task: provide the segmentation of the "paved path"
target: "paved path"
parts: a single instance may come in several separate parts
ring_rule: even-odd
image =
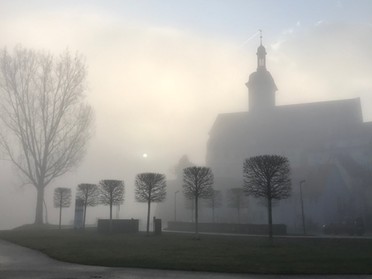
[[[0,239],[0,279],[24,279],[28,278],[49,279],[135,279],[144,279],[148,278],[155,279],[167,278],[184,279],[188,278],[199,279],[206,279],[210,278],[217,279],[272,279],[276,278],[281,279],[287,278],[294,279],[334,279],[338,278],[345,279],[352,279],[356,278],[361,279],[372,278],[372,276],[356,276],[352,275],[342,276],[313,276],[297,275],[293,276],[287,275],[257,275],[235,274],[228,274],[201,272],[169,271],[165,270],[138,269],[132,268],[112,268],[80,265],[61,262],[52,259],[37,251],[15,245]]]

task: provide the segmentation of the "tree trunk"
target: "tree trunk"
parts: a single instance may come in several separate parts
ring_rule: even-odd
[[[59,220],[59,229],[61,229],[61,223],[62,209],[62,205],[60,205],[60,209]]]
[[[37,199],[35,217],[35,224],[39,225],[43,224],[43,210],[44,192],[44,187],[36,186],[35,185],[37,192]]]
[[[195,196],[195,234],[197,239],[199,238],[198,223],[198,198],[199,197]]]
[[[149,235],[149,231],[150,217],[150,210],[151,202],[149,198],[148,203],[147,218],[147,225],[146,230],[147,236]]]
[[[269,233],[269,237],[271,243],[272,241],[273,234],[272,227],[272,200],[270,199],[268,199],[268,219],[269,229],[268,227],[269,231],[268,231]]]
[[[110,215],[109,228],[109,232],[112,232],[112,201],[110,204]]]
[[[62,199],[62,194],[61,192],[60,203],[60,208],[59,223],[59,229],[61,229],[61,224],[62,210],[62,201],[63,197]]]
[[[48,213],[47,206],[45,200],[43,200],[43,203],[45,211],[45,223],[48,224]]]
[[[87,207],[86,200],[84,204],[84,208],[83,223],[83,229],[85,229],[86,217],[86,211]]]

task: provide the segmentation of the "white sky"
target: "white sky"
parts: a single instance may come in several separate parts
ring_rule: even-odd
[[[279,89],[277,96],[277,105],[286,104],[361,97],[365,121],[372,121],[372,54],[372,1],[299,1],[191,0],[73,1],[32,1],[0,0],[0,47],[11,48],[18,44],[28,47],[48,50],[56,54],[67,48],[81,52],[86,58],[88,69],[88,88],[86,100],[95,110],[95,136],[90,142],[87,155],[81,166],[65,177],[56,181],[47,190],[52,193],[54,187],[66,186],[73,187],[82,182],[97,182],[101,179],[112,178],[123,179],[127,185],[127,204],[134,200],[132,191],[134,174],[150,170],[172,175],[171,169],[185,153],[196,164],[204,164],[208,133],[218,113],[244,111],[248,108],[248,96],[245,84],[250,73],[256,70],[256,49],[259,43],[257,29],[263,29],[265,45],[268,53],[267,64]],[[15,175],[0,177],[0,228],[17,225],[21,222],[33,222],[34,198],[28,198],[34,194],[32,187],[18,187],[19,183]],[[9,173],[9,167],[5,163],[0,173]],[[136,212],[128,204],[127,212]],[[17,208],[25,203],[25,207]]]

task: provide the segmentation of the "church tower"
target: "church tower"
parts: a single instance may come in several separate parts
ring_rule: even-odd
[[[260,38],[260,45],[257,50],[257,71],[252,73],[249,78],[249,81],[245,84],[248,88],[249,94],[249,111],[259,111],[263,112],[268,109],[275,107],[275,93],[277,90],[275,83],[270,73],[266,68],[266,50],[262,43],[262,32]]]

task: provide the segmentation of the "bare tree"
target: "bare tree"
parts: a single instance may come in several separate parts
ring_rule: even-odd
[[[55,189],[54,194],[54,205],[55,207],[60,209],[59,216],[59,229],[61,229],[62,207],[70,207],[71,203],[71,190],[72,189],[68,188],[59,187]]]
[[[195,213],[194,215],[195,209],[195,200],[192,196],[191,198],[189,197],[185,197],[184,202],[185,208],[188,210],[190,210],[191,218],[190,217],[191,222],[194,222],[194,217]]]
[[[236,209],[237,213],[238,221],[239,225],[241,222],[241,209],[249,207],[248,206],[248,200],[244,193],[243,188],[232,188],[227,191],[227,198],[228,202],[227,203],[228,207]]]
[[[249,158],[245,160],[243,168],[244,184],[244,190],[247,195],[251,195],[257,198],[264,198],[267,200],[269,235],[270,241],[272,238],[272,200],[278,200],[285,199],[289,197],[291,193],[291,189],[290,168],[288,159],[285,157],[277,155],[263,155]]]
[[[212,193],[209,198],[206,199],[205,202],[206,207],[211,209],[212,211],[212,221],[214,224],[215,220],[215,209],[221,207],[222,205],[222,196],[221,191],[215,190],[213,190]]]
[[[77,190],[76,196],[83,201],[84,212],[83,219],[83,228],[85,228],[86,218],[86,214],[87,206],[96,206],[98,203],[99,194],[98,185],[94,184],[83,183],[78,185]]]
[[[0,134],[0,145],[19,172],[25,183],[33,185],[37,192],[35,224],[43,224],[43,211],[44,189],[52,181],[80,163],[85,151],[86,144],[90,136],[90,130],[92,119],[92,112],[91,107],[83,103],[85,87],[86,69],[85,64],[81,56],[77,55],[73,56],[67,51],[56,57],[48,53],[16,47],[11,54],[4,48],[0,54],[0,121],[1,125]]]
[[[198,203],[199,199],[204,199],[209,198],[212,194],[213,189],[214,177],[212,172],[210,168],[206,167],[199,167],[195,166],[193,167],[189,167],[184,169],[183,182],[183,189],[185,197],[189,199],[194,199],[195,203],[195,233],[197,238],[199,236],[198,227]]]
[[[149,234],[150,210],[151,202],[163,202],[166,196],[166,180],[165,175],[157,173],[141,173],[136,176],[135,183],[136,188],[135,191],[135,197],[137,202],[147,202],[148,207],[147,214],[147,225],[146,229],[147,235]]]
[[[123,203],[124,201],[124,181],[118,180],[102,180],[99,182],[100,192],[99,202],[104,205],[109,205],[110,209],[110,220],[109,227],[110,233],[112,230],[112,207],[115,205],[119,205]]]

